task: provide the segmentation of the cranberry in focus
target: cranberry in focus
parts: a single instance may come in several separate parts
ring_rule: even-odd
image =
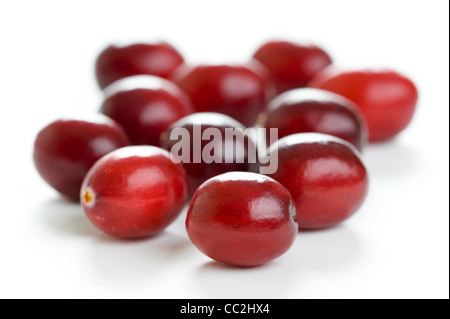
[[[105,89],[104,94],[104,100],[101,108],[101,112],[113,119],[124,128],[130,140],[133,145],[151,145],[158,146],[160,141],[160,135],[174,122],[193,112],[193,108],[189,99],[180,89],[170,82],[154,76],[141,75],[126,78],[116,81]]]
[[[184,160],[183,164],[188,176],[190,194],[192,195],[198,187],[207,180],[217,175],[233,171],[248,171],[249,167],[248,158],[248,150],[255,150],[256,146],[254,140],[244,134],[244,126],[230,117],[219,113],[195,113],[184,118],[174,123],[162,136],[161,147],[172,152],[175,145],[180,145],[189,150],[188,162]],[[206,147],[211,147],[216,146],[218,147],[210,150],[206,153],[214,155],[214,161],[210,163],[205,162],[203,156]],[[188,133],[188,138],[176,137],[171,140],[171,133],[179,131],[180,129]],[[210,128],[217,129],[220,136],[216,138],[207,134]],[[177,150],[172,154],[181,158],[187,154],[180,154],[183,150]],[[227,135],[226,130],[235,130],[236,135]],[[217,153],[214,152],[218,149]]]
[[[88,171],[95,163],[99,159],[110,152],[129,145],[126,134],[120,126],[105,116],[99,115],[90,119],[67,119],[55,121],[40,131],[35,141],[34,148],[34,163],[39,173],[46,182],[60,193],[74,200],[79,200],[79,193],[83,179]]]
[[[265,68],[257,62],[251,62],[247,65],[202,65],[194,67],[184,66],[176,71],[172,79],[190,98],[197,112],[215,112],[225,114],[237,120],[247,126],[251,126],[255,124],[258,114],[262,111],[266,104],[274,95],[273,85]]]
[[[261,46],[256,52],[253,57],[258,60],[269,70],[276,85],[278,94],[282,93],[288,90],[296,88],[305,87],[312,78],[320,71],[332,63],[330,56],[323,50],[316,46],[307,46],[285,41],[271,41]]]
[[[349,142],[361,150],[366,143],[367,135],[367,129],[362,115],[356,105],[349,100],[338,95],[323,90],[302,88],[289,91],[282,94],[273,100],[268,106],[265,114],[261,117],[262,121],[260,125],[266,128],[278,128],[278,137],[282,138],[286,136],[298,133],[306,133],[311,132],[329,134],[340,138]]]
[[[366,196],[368,188],[368,174],[356,148],[344,141],[329,135],[314,133],[300,133],[282,138],[270,148],[271,156],[278,156],[278,169],[276,173],[269,175],[288,189],[292,195],[297,209],[297,220],[299,229],[318,229],[331,227],[340,223],[354,214],[362,204]]]
[[[297,234],[297,225],[295,221],[295,208],[290,194],[287,189],[272,179],[262,175],[251,173],[232,172],[218,176],[207,181],[196,192],[191,202],[186,221],[186,227],[189,237],[195,246],[205,254],[216,261],[232,265],[248,267],[264,264],[282,255],[292,246]]]
[[[339,72],[331,70],[327,70],[318,74],[308,86],[327,90],[339,94],[351,100],[356,103],[364,115],[368,125],[370,141],[380,141],[387,140],[392,138],[406,128],[411,121],[415,110],[418,98],[418,92],[413,82],[401,74],[389,70],[383,71],[366,70]]]
[[[181,164],[176,164],[172,161],[168,152],[159,148],[151,146],[132,146],[115,151],[107,155],[97,162],[89,172],[84,180],[81,192],[81,202],[87,216],[96,227],[109,235],[124,238],[141,238],[156,235],[173,222],[183,209],[187,198],[187,185],[185,172]]]
[[[99,85],[102,89],[114,82],[122,78],[135,75],[153,75],[168,79],[174,71],[184,62],[182,55],[172,46],[163,42],[159,43],[138,43],[124,46],[114,45],[109,46],[98,56],[95,67],[96,76]]]

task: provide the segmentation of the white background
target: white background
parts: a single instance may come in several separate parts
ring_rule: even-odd
[[[0,5],[0,115],[1,144],[0,297],[49,297],[238,298],[449,298],[449,28],[448,1],[245,1],[241,0],[215,1],[79,1],[75,2],[59,1],[2,1]],[[211,261],[195,249],[186,236],[183,215],[159,237],[148,240],[126,242],[105,236],[91,226],[78,206],[65,202],[39,178],[32,163],[33,140],[39,129],[58,117],[78,112],[88,114],[98,110],[101,99],[93,74],[93,63],[98,52],[109,42],[164,39],[172,43],[192,62],[211,60],[216,62],[245,61],[262,42],[275,37],[317,43],[329,51],[339,67],[391,67],[411,77],[419,88],[421,99],[412,125],[392,142],[370,146],[364,154],[371,177],[371,189],[365,205],[354,217],[335,229],[299,234],[296,243],[286,255],[263,267],[247,269],[231,268]]]

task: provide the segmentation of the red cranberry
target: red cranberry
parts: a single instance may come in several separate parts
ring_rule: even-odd
[[[356,105],[349,100],[338,95],[321,90],[315,89],[302,88],[289,91],[282,94],[271,102],[268,106],[265,116],[262,116],[262,121],[261,125],[266,128],[278,128],[278,136],[279,138],[298,133],[314,132],[332,135],[348,141],[361,150],[366,142],[366,127],[362,115]]]
[[[170,82],[153,76],[141,75],[126,78],[116,81],[105,89],[105,94],[104,101],[101,108],[101,112],[118,122],[124,128],[128,135],[132,144],[137,145],[151,145],[158,146],[160,141],[160,135],[174,122],[193,112],[193,108],[189,99],[180,89]]]
[[[39,173],[46,182],[60,193],[74,200],[78,200],[81,186],[84,177],[93,164],[103,156],[119,148],[129,145],[127,137],[125,133],[121,127],[111,120],[104,116],[99,115],[90,119],[79,120],[75,119],[58,120],[45,127],[37,136],[34,147],[34,163]]]
[[[137,75],[155,75],[163,78],[167,78],[185,61],[180,53],[173,47],[165,42],[152,44],[148,43],[138,43],[124,46],[112,45],[108,47],[98,56],[95,67],[97,80],[99,85],[102,89],[119,79],[130,76]]]
[[[205,183],[196,191],[188,212],[186,222],[186,227],[189,237],[196,247],[205,254],[216,261],[237,266],[257,266],[268,262],[284,254],[291,246],[296,238],[297,228],[295,221],[295,210],[291,196],[287,189],[272,179],[259,174],[234,172],[221,175],[211,179]]]
[[[189,150],[189,163],[183,162],[188,176],[190,193],[192,195],[198,186],[210,178],[220,174],[232,171],[247,171],[249,167],[247,155],[248,147],[256,147],[253,138],[250,138],[244,134],[244,126],[230,117],[217,113],[197,113],[188,116],[176,122],[162,135],[161,146],[165,149],[169,151],[178,143]],[[219,158],[220,162],[216,161],[211,163],[207,163],[203,160],[202,155],[206,146],[210,145],[217,145],[221,144],[220,154],[213,154]],[[173,130],[182,128],[186,130],[189,134],[189,139],[171,139],[171,134]],[[219,130],[221,134],[220,139],[216,140],[215,138],[201,139],[205,132],[208,128],[215,128]],[[241,130],[236,131],[236,136],[231,136],[225,133],[227,129],[235,129],[240,128]],[[225,151],[231,148],[236,151],[230,153]],[[244,152],[237,152],[240,148]],[[175,155],[184,155],[176,153]]]
[[[272,98],[274,93],[272,83],[268,81],[269,77],[266,70],[257,62],[252,62],[245,66],[231,65],[202,65],[194,67],[184,66],[177,70],[172,79],[191,99],[197,112],[216,112],[228,115],[247,126],[252,126],[256,121],[257,116],[263,109],[266,103]]]
[[[159,148],[151,146],[132,146],[115,151],[107,155],[97,162],[89,172],[84,180],[81,192],[81,202],[88,217],[97,228],[110,235],[123,238],[141,238],[158,234],[176,218],[182,210],[186,202],[187,196],[186,176],[182,165],[176,164],[172,161],[168,152]]]
[[[368,187],[368,178],[366,169],[360,158],[357,150],[350,144],[342,140],[329,135],[314,133],[299,133],[281,139],[270,148],[271,156],[278,157],[278,169],[276,173],[269,175],[287,188],[292,194],[297,210],[297,221],[300,229],[317,229],[331,227],[345,220],[357,211],[365,199]]]
[[[416,88],[412,81],[405,77],[393,71],[372,71],[368,70],[339,72],[328,70],[319,74],[310,84],[311,87],[315,87],[333,92],[341,95],[353,101],[358,105],[365,117],[368,124],[369,134],[370,141],[380,141],[390,139],[407,127],[413,116],[418,98],[418,93]]]
[[[307,46],[285,41],[272,41],[261,46],[254,55],[253,57],[261,62],[270,72],[275,82],[279,94],[288,90],[296,88],[305,87],[314,75],[332,63],[330,56],[320,48],[316,46]]]

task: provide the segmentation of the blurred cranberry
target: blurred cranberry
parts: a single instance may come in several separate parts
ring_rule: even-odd
[[[338,72],[330,69],[320,73],[312,81],[308,86],[327,90],[341,95],[351,100],[356,103],[364,115],[368,125],[370,141],[380,141],[390,139],[406,128],[412,119],[416,106],[418,98],[418,92],[412,81],[401,74],[388,70],[379,71],[373,70],[347,71]]]
[[[302,88],[288,91],[275,98],[268,106],[266,113],[261,116],[261,126],[267,128],[278,128],[278,137],[281,138],[292,134],[312,132],[328,134],[341,138],[349,142],[361,150],[366,143],[367,135],[366,128],[363,117],[356,105],[348,99],[324,90]]]
[[[99,86],[103,88],[119,79],[130,76],[137,75],[155,75],[163,78],[167,78],[172,74],[174,70],[182,64],[184,60],[180,53],[172,46],[163,42],[158,43],[138,43],[124,46],[114,45],[109,46],[98,56],[95,67],[96,75]]]
[[[190,205],[186,220],[186,229],[190,239],[198,249],[211,258],[217,261],[237,266],[249,267],[264,264],[284,254],[294,243],[297,233],[297,226],[295,222],[295,208],[290,194],[287,189],[272,179],[262,175],[251,173],[234,172],[221,175],[209,180],[198,189]]]
[[[172,151],[173,155],[181,159],[186,156],[183,162],[185,168],[188,176],[190,195],[194,193],[198,186],[210,178],[220,174],[232,171],[246,171],[249,169],[248,156],[248,146],[252,151],[256,147],[253,138],[245,135],[244,126],[230,117],[217,113],[197,113],[188,116],[174,123],[166,132],[162,134],[161,146],[168,151]],[[171,140],[171,134],[179,132],[180,128],[188,134],[187,138],[175,135]],[[215,129],[221,135],[217,137],[207,134],[210,128]],[[206,162],[204,156],[205,152],[208,155],[213,155],[210,163]],[[239,129],[234,131],[235,135],[226,134],[226,130],[233,130],[237,128]],[[187,150],[189,154],[181,154],[179,153]],[[178,148],[174,149],[175,144],[183,149]]]
[[[34,163],[39,173],[46,182],[60,193],[78,202],[80,189],[83,179],[88,171],[95,162],[103,156],[119,148],[129,145],[127,137],[122,128],[113,121],[103,115],[99,115],[91,119],[67,119],[55,121],[43,129],[37,136],[34,147]]]
[[[253,57],[261,62],[270,72],[276,84],[278,94],[291,89],[305,87],[314,75],[332,63],[330,56],[323,50],[316,46],[307,46],[285,41],[272,41],[264,44],[257,50]]]
[[[258,115],[263,109],[266,104],[274,95],[273,85],[268,74],[266,69],[258,62],[252,62],[247,65],[200,65],[195,67],[185,66],[179,68],[175,73],[172,79],[191,99],[197,112],[215,112],[225,114],[239,121],[247,126],[251,126],[255,124]]]
[[[314,133],[300,133],[282,138],[270,148],[272,160],[278,159],[278,170],[273,174],[267,175],[278,181],[289,190],[293,197],[297,211],[297,221],[300,229],[317,229],[331,227],[343,221],[355,213],[362,204],[366,196],[368,188],[368,177],[366,169],[360,158],[359,153],[352,145],[342,140],[329,135]]]
[[[107,155],[97,162],[88,173],[83,183],[81,194],[81,202],[88,217],[97,228],[110,235],[125,238],[140,238],[156,235],[169,225],[181,212],[186,202],[187,196],[187,184],[185,172],[181,164],[176,164],[172,161],[168,152],[159,148],[151,146],[132,146],[115,151]]]
[[[160,136],[171,124],[187,115],[193,113],[193,107],[188,97],[176,86],[170,82],[154,76],[141,75],[126,78],[116,81],[105,89],[104,101],[101,108],[101,112],[113,119],[124,128],[133,145],[150,145],[159,146]]]

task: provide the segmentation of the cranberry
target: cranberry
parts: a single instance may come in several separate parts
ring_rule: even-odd
[[[261,116],[262,121],[260,124],[267,129],[272,128],[278,128],[278,134],[279,138],[298,133],[312,132],[328,134],[341,138],[351,143],[361,150],[366,142],[366,127],[362,116],[356,105],[352,102],[338,95],[321,90],[315,89],[302,88],[289,91],[282,94],[271,102],[268,107],[265,116]]]
[[[278,169],[276,173],[269,175],[287,188],[292,194],[297,210],[297,221],[300,229],[317,229],[331,227],[343,221],[355,213],[363,203],[368,189],[368,178],[366,169],[356,149],[350,144],[342,140],[329,135],[314,133],[300,133],[282,138],[270,148],[271,156],[278,157]]]
[[[215,177],[203,184],[196,192],[189,208],[186,221],[186,227],[189,237],[195,246],[205,254],[216,261],[237,266],[257,266],[268,262],[284,254],[291,246],[296,238],[297,228],[295,221],[295,210],[291,196],[287,189],[272,179],[258,174],[232,172]]]
[[[110,153],[97,162],[88,173],[83,183],[81,194],[81,202],[88,217],[97,228],[110,235],[123,238],[141,238],[158,234],[176,218],[182,210],[186,202],[187,196],[187,185],[185,172],[181,164],[176,164],[172,161],[168,152],[159,148],[151,146],[131,146]]]
[[[247,155],[248,147],[256,147],[253,139],[244,134],[244,126],[230,117],[217,113],[197,113],[188,116],[176,122],[162,135],[161,146],[165,149],[171,151],[174,146],[179,143],[184,147],[189,149],[189,164],[184,160],[184,167],[188,175],[190,194],[192,195],[199,185],[208,179],[217,175],[232,171],[247,171],[249,167]],[[202,155],[206,146],[212,142],[214,146],[221,142],[221,154],[213,154],[220,159],[211,163],[207,163],[203,160]],[[212,138],[204,139],[201,138],[209,128],[216,128],[221,132],[220,141]],[[182,128],[186,130],[189,134],[189,139],[171,139],[171,134],[173,130]],[[238,128],[242,130],[237,130],[235,136],[231,136],[225,133],[227,129],[235,129]],[[231,148],[235,151],[231,154],[225,151]],[[237,152],[240,148],[244,152]],[[184,155],[178,153],[174,155]],[[201,158],[196,159],[197,156]]]
[[[74,200],[78,200],[81,186],[84,177],[93,164],[103,156],[116,149],[129,145],[126,134],[120,126],[105,116],[99,115],[88,120],[68,119],[55,121],[43,129],[38,135],[35,141],[34,150],[34,162],[37,169],[40,174],[47,183],[62,194]]]
[[[270,72],[275,82],[279,94],[288,90],[296,88],[305,87],[314,75],[332,63],[330,56],[323,50],[316,46],[307,46],[285,41],[271,41],[261,46],[256,52],[253,57],[265,65]]]
[[[146,74],[147,75],[155,75],[163,78],[167,78],[185,61],[180,53],[173,47],[166,43],[162,42],[160,43],[138,43],[124,46],[112,45],[108,47],[98,56],[95,67],[97,80],[99,85],[102,89],[119,79],[130,76]]]
[[[265,105],[274,95],[272,83],[268,81],[269,77],[266,69],[257,62],[251,62],[247,65],[202,65],[194,67],[184,66],[177,70],[172,79],[182,90],[186,92],[193,102],[195,109],[199,112],[216,112],[228,115],[247,126],[252,126],[256,121],[257,116],[263,109]]]
[[[101,108],[101,112],[110,117],[120,124],[124,128],[128,135],[132,144],[137,145],[151,145],[158,146],[160,141],[160,136],[171,124],[185,116],[191,114],[193,110],[190,100],[180,89],[170,82],[153,76],[141,75],[126,78],[116,81],[105,89],[105,97]]]
[[[311,87],[315,87],[327,90],[342,95],[356,103],[359,107],[364,115],[368,124],[369,134],[370,141],[380,141],[390,139],[407,127],[413,116],[418,98],[418,93],[416,88],[412,81],[396,72],[387,70],[383,71],[367,70],[339,72],[331,70],[327,70],[317,75],[310,84]]]

